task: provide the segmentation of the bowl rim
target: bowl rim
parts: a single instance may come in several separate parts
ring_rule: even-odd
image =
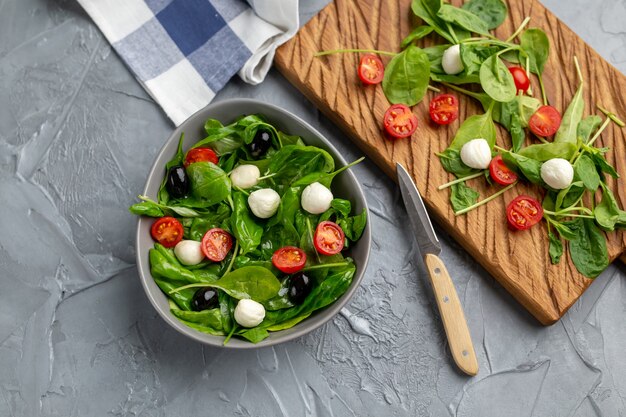
[[[361,283],[368,266],[372,243],[371,234],[371,217],[368,203],[362,187],[353,171],[349,169],[341,174],[348,175],[357,188],[355,192],[363,202],[363,208],[367,214],[367,222],[359,243],[365,245],[365,255],[357,269],[349,288],[338,300],[318,311],[324,313],[327,317],[302,328],[292,327],[293,331],[281,337],[268,338],[256,344],[248,341],[244,344],[237,344],[233,343],[223,344],[224,336],[216,336],[200,332],[183,324],[170,311],[164,311],[157,299],[158,295],[149,287],[148,278],[154,282],[149,266],[144,264],[143,252],[139,251],[140,241],[143,236],[141,229],[142,222],[151,221],[143,216],[138,217],[135,236],[136,262],[138,275],[145,293],[153,307],[161,318],[178,332],[194,340],[207,345],[228,349],[255,349],[272,346],[299,338],[317,329],[331,320],[349,302]],[[270,109],[293,121],[322,141],[340,167],[348,164],[339,151],[325,136],[308,123],[293,113],[276,105],[249,98],[234,98],[213,102],[196,112],[174,129],[155,157],[143,188],[143,195],[147,195],[149,186],[152,179],[162,167],[157,167],[157,163],[164,155],[171,142],[177,139],[185,129],[188,122],[198,117],[202,114],[223,106],[234,105],[251,105],[265,107]],[[282,331],[271,333],[279,335]]]

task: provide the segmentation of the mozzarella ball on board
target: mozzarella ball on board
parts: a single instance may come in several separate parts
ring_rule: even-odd
[[[304,210],[312,214],[321,214],[330,208],[333,197],[334,199],[332,192],[326,187],[318,182],[314,182],[306,187],[302,192],[301,201],[301,205]]]
[[[574,172],[573,168],[569,161],[562,158],[553,158],[543,163],[541,167],[541,178],[547,185],[556,190],[565,189],[572,183]]]
[[[258,182],[260,177],[260,171],[258,167],[254,165],[248,164],[243,165],[239,165],[231,172],[230,176],[233,186],[245,189],[255,186]]]
[[[462,162],[469,167],[476,169],[484,169],[488,168],[492,158],[491,155],[491,150],[487,141],[482,138],[478,138],[469,141],[461,148],[460,155]]]
[[[460,45],[457,44],[450,47],[444,51],[442,58],[442,66],[446,74],[453,75],[460,73],[464,70],[464,66],[461,59],[460,52]]]
[[[248,328],[254,327],[260,324],[263,320],[265,316],[265,310],[262,304],[250,299],[241,299],[238,303],[234,311],[234,316],[235,320],[240,326]]]
[[[191,240],[182,240],[176,245],[174,249],[174,253],[180,262],[184,265],[196,265],[202,262],[204,258],[201,248],[201,243],[197,241]]]
[[[248,195],[248,204],[252,212],[256,217],[264,219],[272,217],[276,212],[280,204],[280,196],[275,190],[268,188],[257,190]]]

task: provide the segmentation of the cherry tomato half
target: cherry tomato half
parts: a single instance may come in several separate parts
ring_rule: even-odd
[[[492,179],[496,182],[501,185],[509,185],[515,182],[518,178],[517,174],[508,167],[504,162],[501,155],[498,155],[492,159],[489,166],[489,172]]]
[[[184,162],[185,168],[194,163],[199,162],[210,162],[217,165],[218,163],[218,157],[212,149],[208,148],[193,148],[187,152]]]
[[[517,197],[509,203],[506,210],[509,226],[514,230],[524,230],[528,229],[539,222],[543,216],[543,210],[538,200],[528,196],[522,195]]]
[[[276,250],[272,256],[272,262],[275,267],[286,274],[292,274],[301,270],[302,270],[306,262],[306,254],[300,248],[292,246],[286,246]]]
[[[430,118],[436,123],[440,125],[447,125],[455,121],[458,117],[459,106],[458,99],[453,94],[441,94],[434,97],[430,102],[429,109]]]
[[[333,255],[339,253],[343,249],[345,236],[343,231],[340,226],[333,222],[329,221],[322,221],[317,227],[313,239],[316,250],[323,255]]]
[[[160,218],[153,223],[151,229],[151,235],[153,239],[162,245],[167,248],[172,248],[183,239],[183,226],[176,218],[167,216]]]
[[[530,85],[530,81],[528,76],[526,72],[523,68],[517,66],[513,66],[508,68],[513,77],[516,87],[516,91],[523,91],[524,93],[529,89]]]
[[[358,75],[360,79],[364,84],[369,85],[376,84],[380,83],[383,79],[384,73],[384,67],[382,62],[379,57],[373,54],[366,54],[361,57],[360,62],[358,68]]]
[[[219,262],[225,259],[226,256],[231,249],[233,244],[233,240],[231,234],[220,228],[213,228],[206,232],[201,242],[201,249],[204,255],[210,260],[214,262]]]
[[[410,108],[402,104],[394,104],[386,112],[383,119],[383,124],[386,131],[392,138],[405,138],[411,136],[417,128],[418,122],[417,117],[411,112]]]
[[[561,123],[561,115],[554,107],[547,105],[543,105],[529,118],[529,128],[535,135],[543,137],[551,136],[555,134],[559,128]]]

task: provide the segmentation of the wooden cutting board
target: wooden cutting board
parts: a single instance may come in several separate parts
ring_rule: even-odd
[[[551,265],[548,253],[547,233],[543,224],[528,231],[516,233],[508,231],[504,212],[506,204],[519,194],[539,195],[533,187],[518,186],[498,199],[463,216],[455,216],[449,204],[449,190],[437,191],[438,186],[451,180],[451,175],[445,172],[435,154],[445,149],[462,121],[470,115],[483,112],[476,101],[461,95],[460,120],[447,127],[434,126],[429,120],[427,104],[433,93],[412,109],[419,119],[420,126],[410,140],[388,141],[381,133],[382,116],[389,105],[380,86],[361,86],[356,71],[359,58],[358,54],[341,54],[318,58],[313,56],[317,51],[344,48],[369,48],[398,52],[400,42],[417,22],[410,10],[410,0],[335,0],[304,26],[294,38],[277,50],[275,62],[282,74],[335,123],[388,175],[395,179],[395,162],[401,162],[411,172],[433,218],[451,235],[525,307],[544,325],[552,324],[565,313],[593,281],[579,274],[566,253],[558,266]],[[538,1],[509,1],[509,18],[495,33],[500,39],[511,35],[527,15],[531,17],[530,27],[539,27],[546,31],[551,42],[550,58],[546,66],[544,79],[550,103],[562,110],[569,104],[578,84],[572,56],[580,60],[585,81],[586,114],[594,112],[595,102],[622,115],[626,115],[626,77],[605,61]],[[606,159],[626,178],[626,132],[610,124],[597,145],[611,147]],[[622,254],[626,245],[624,232],[608,234],[609,257],[612,261]],[[609,183],[622,207],[626,207],[626,179]],[[483,178],[469,182],[485,197],[496,191],[497,187],[487,187]],[[499,129],[498,144],[509,147],[509,137],[505,131]],[[532,84],[537,96],[539,89],[535,78]]]

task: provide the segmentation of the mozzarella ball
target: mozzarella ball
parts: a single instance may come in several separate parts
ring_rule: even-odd
[[[541,167],[541,177],[547,185],[556,190],[565,189],[572,183],[574,172],[573,168],[569,161],[561,158],[553,158],[543,163]]]
[[[256,217],[264,219],[272,217],[278,209],[280,202],[280,197],[278,193],[272,189],[268,188],[257,190],[248,195],[248,204],[251,210]]]
[[[248,328],[254,327],[260,324],[263,320],[265,316],[265,310],[262,304],[250,299],[241,299],[238,303],[234,311],[234,316],[235,320],[240,326]]]
[[[240,165],[232,171],[230,176],[233,186],[245,189],[255,186],[258,182],[260,177],[260,171],[258,167],[254,165],[248,164]]]
[[[301,205],[304,210],[312,214],[321,214],[330,208],[333,197],[334,199],[332,192],[326,187],[318,182],[314,182],[306,187],[302,192],[301,201]]]
[[[196,265],[200,263],[204,259],[204,255],[201,249],[201,243],[197,241],[191,240],[182,240],[174,247],[174,252],[179,261],[184,265]]]
[[[460,155],[462,162],[469,167],[476,169],[484,169],[488,168],[492,158],[491,155],[491,151],[488,142],[482,138],[478,138],[469,141],[461,148]]]
[[[444,51],[442,58],[442,66],[446,74],[452,75],[460,73],[464,70],[464,66],[461,59],[460,52],[460,45],[457,44],[450,47]]]

